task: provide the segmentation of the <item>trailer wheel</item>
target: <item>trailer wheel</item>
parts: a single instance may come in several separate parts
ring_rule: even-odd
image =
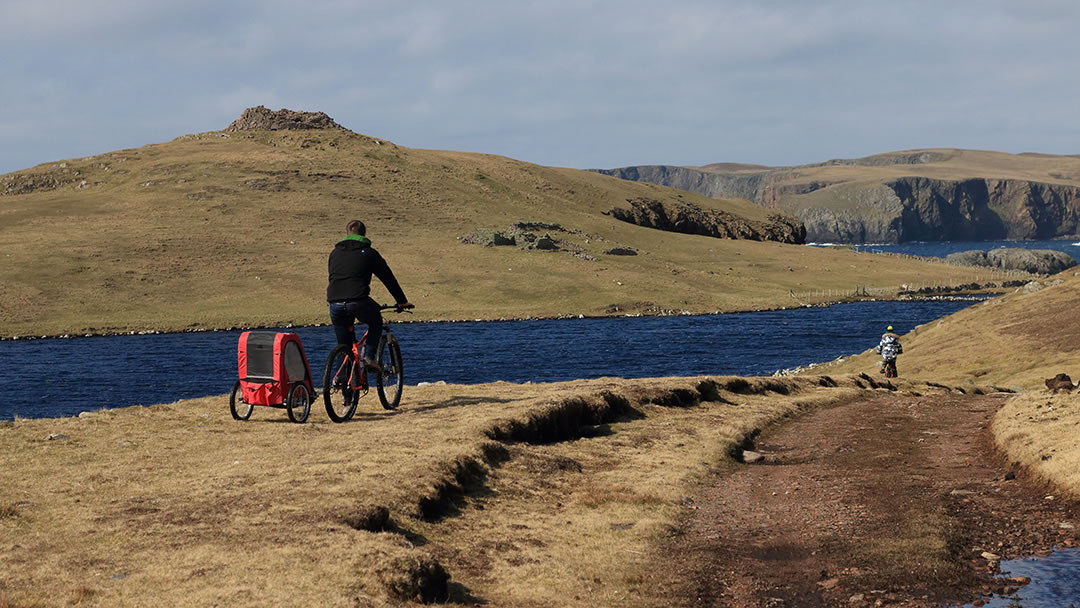
[[[235,382],[229,397],[229,407],[233,418],[237,420],[247,420],[250,416],[254,408],[254,404],[244,403],[240,380]]]
[[[290,420],[297,423],[302,423],[306,421],[310,412],[311,398],[310,392],[306,384],[301,382],[293,385],[288,394],[286,405]]]

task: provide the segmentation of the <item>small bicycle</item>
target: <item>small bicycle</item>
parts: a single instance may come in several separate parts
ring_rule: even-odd
[[[360,397],[366,395],[369,389],[367,367],[362,364],[362,354],[369,335],[366,330],[360,340],[351,345],[339,344],[330,352],[323,374],[323,397],[328,417],[335,422],[345,422],[353,417]],[[383,333],[379,337],[377,352],[376,367],[370,368],[375,374],[377,394],[384,409],[394,410],[400,402],[404,380],[402,357],[399,343],[389,330],[389,323],[384,322]],[[393,310],[400,313],[408,311],[393,305],[381,305],[379,310]]]
[[[885,362],[880,370],[885,374],[886,378],[896,378],[898,375],[896,363],[896,359],[890,359]]]

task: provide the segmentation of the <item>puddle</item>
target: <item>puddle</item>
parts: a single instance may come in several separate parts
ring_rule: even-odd
[[[1027,577],[1032,581],[1018,590],[1015,594],[1003,597],[994,595],[982,608],[1080,608],[1080,549],[1065,549],[1056,551],[1045,557],[1001,561],[1000,568],[1003,577]],[[963,608],[973,608],[976,604],[968,604]]]

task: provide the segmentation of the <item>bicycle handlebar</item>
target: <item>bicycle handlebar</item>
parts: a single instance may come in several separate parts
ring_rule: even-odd
[[[407,312],[411,314],[413,306],[415,305],[411,305],[407,308],[402,308],[395,304],[393,305],[389,305],[381,304],[379,307],[380,311],[385,310],[392,310],[395,312],[400,313]]]

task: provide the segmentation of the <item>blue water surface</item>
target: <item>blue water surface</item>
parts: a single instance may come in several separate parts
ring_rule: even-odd
[[[984,604],[984,608],[1064,608],[1080,605],[1080,549],[1063,549],[1054,552],[1047,556],[1003,561],[999,564],[1002,576],[1015,577],[1027,577],[1032,582],[1020,588],[1015,594],[1005,597],[995,597]],[[969,604],[965,608],[973,606]]]
[[[1080,242],[1073,240],[1041,240],[1037,241],[992,241],[970,242],[924,242],[920,241],[897,244],[879,244],[851,245],[855,250],[869,252],[888,252],[927,257],[944,257],[950,254],[963,251],[974,250],[988,251],[999,248],[1021,248],[1037,250],[1055,250],[1065,252],[1075,259],[1080,258]]]
[[[874,347],[885,327],[891,324],[901,333],[967,306],[972,302],[929,301],[925,302],[858,302],[827,307],[716,315],[495,322],[430,323],[398,323],[390,326],[402,345],[406,384],[440,381],[468,384],[496,381],[543,382],[615,376],[626,378],[707,375],[760,375],[856,353]],[[227,393],[238,376],[236,352],[240,331],[186,333],[13,341],[0,342],[0,369],[4,370],[4,399],[0,401],[0,419],[70,416],[87,410],[167,403],[182,399]],[[318,386],[325,359],[336,341],[331,326],[287,329],[299,335]]]

